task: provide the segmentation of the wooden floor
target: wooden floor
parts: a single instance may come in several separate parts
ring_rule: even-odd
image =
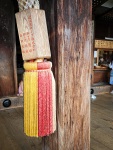
[[[105,94],[103,95],[98,95],[96,100],[91,103],[91,150],[113,150],[113,94]]]
[[[113,150],[113,94],[106,94],[102,95],[98,95],[96,100],[92,102],[91,103],[91,150]],[[41,139],[37,138],[31,138],[26,136],[23,132],[23,108],[18,108],[14,109],[6,110],[1,110],[0,113],[0,150],[41,150]]]
[[[6,110],[1,110],[0,113],[0,150],[41,150],[41,139],[37,138],[31,138],[27,136],[23,133],[23,108],[18,108],[14,109]]]

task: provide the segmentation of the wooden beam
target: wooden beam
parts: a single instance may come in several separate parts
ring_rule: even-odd
[[[96,21],[92,20],[92,27],[91,40],[92,44],[91,51],[91,87],[93,85],[94,79],[94,70],[93,72],[94,66],[94,49],[95,39],[94,41],[95,37],[95,22]]]
[[[113,7],[109,9],[104,13],[102,14],[97,16],[96,18],[95,16],[96,21],[98,18],[98,20],[107,15],[108,15],[108,14],[113,12]]]
[[[93,12],[102,5],[106,2],[109,0],[96,0],[98,1],[92,0]],[[97,4],[95,7],[94,3],[98,3]]]
[[[23,107],[23,97],[22,96],[8,96],[8,97],[3,97],[3,98],[0,98],[0,110],[12,109],[12,108]],[[8,103],[9,103],[9,100],[11,102],[8,108]],[[6,100],[8,101],[6,102]],[[4,105],[4,104],[6,104]],[[5,102],[5,103],[4,103]]]
[[[90,78],[91,72],[90,68],[91,46],[91,0],[86,1],[82,0],[78,1],[72,0],[60,0],[56,2],[55,0],[51,0],[47,1],[41,0],[41,8],[45,9],[47,18],[50,41],[52,56],[53,68],[55,76],[57,88],[57,131],[50,136],[43,139],[43,150],[89,150],[90,136]]]

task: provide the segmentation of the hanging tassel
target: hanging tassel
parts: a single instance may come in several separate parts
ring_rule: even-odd
[[[22,12],[16,13],[16,17],[17,25],[19,36],[22,53],[23,60],[25,61],[24,64],[25,73],[24,74],[24,131],[26,135],[33,137],[40,137],[47,136],[53,133],[56,129],[56,103],[55,82],[52,71],[51,72],[52,63],[43,61],[45,58],[48,59],[51,57],[50,48],[47,30],[46,20],[45,16],[45,12],[44,10],[36,9],[32,9],[38,7],[39,9],[39,1],[37,0],[18,0],[20,11]],[[23,9],[28,9],[26,10]]]
[[[51,70],[52,64],[51,62],[39,62],[41,63],[35,62],[28,62],[24,63],[25,72],[24,75],[24,132],[29,136],[34,136],[38,137],[39,136],[41,137],[46,136],[53,133],[54,132],[56,128],[55,105],[55,81]]]

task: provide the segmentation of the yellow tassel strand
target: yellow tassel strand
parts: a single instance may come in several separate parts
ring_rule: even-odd
[[[32,63],[32,62],[30,63],[25,63],[24,66],[25,70],[32,70],[30,71],[26,71],[24,74],[24,131],[26,134],[26,135],[34,137],[38,137],[38,93],[37,95],[38,89],[38,71],[36,70],[37,68],[37,63]]]

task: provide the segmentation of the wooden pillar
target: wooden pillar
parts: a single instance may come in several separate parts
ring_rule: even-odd
[[[91,39],[92,46],[91,49],[91,86],[93,86],[94,80],[94,53],[95,39],[95,22],[96,21],[92,20],[92,26]]]
[[[13,4],[11,0],[0,0],[0,97],[9,96],[13,95],[17,93],[17,80],[16,63],[16,52],[15,29],[15,22]]]
[[[90,68],[91,46],[91,0],[87,0],[87,2],[83,0],[58,0],[57,2],[54,0],[46,0],[48,1],[41,0],[41,8],[46,9],[46,14],[48,25],[50,41],[52,56],[53,67],[57,85],[57,131],[52,135],[43,139],[43,149],[46,150],[89,150],[90,144],[90,85],[90,80],[91,72]]]

